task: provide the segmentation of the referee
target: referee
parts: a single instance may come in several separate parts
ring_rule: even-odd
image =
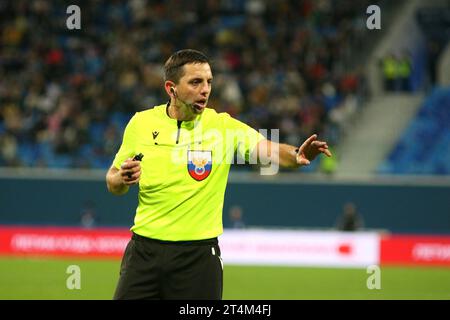
[[[331,156],[326,142],[318,141],[316,135],[311,136],[299,147],[271,142],[255,130],[225,113],[218,113],[213,109],[207,108],[213,77],[208,58],[199,51],[188,49],[175,52],[164,65],[165,78],[164,87],[170,98],[170,102],[135,114],[126,126],[121,146],[106,177],[108,191],[116,195],[126,194],[131,185],[139,184],[138,204],[132,229],[132,237],[126,248],[121,265],[120,276],[113,299],[222,299],[223,266],[217,237],[223,232],[222,215],[224,197],[229,170],[235,153],[247,160],[256,159],[262,163],[274,162],[284,167],[296,167],[309,164],[320,152]],[[140,162],[134,158],[140,152],[144,155]]]

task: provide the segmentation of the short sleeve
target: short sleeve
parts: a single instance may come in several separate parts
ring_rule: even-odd
[[[136,129],[137,117],[136,113],[130,120],[125,129],[123,136],[122,143],[115,157],[113,162],[113,166],[119,169],[122,163],[128,158],[132,158],[135,153],[135,146],[137,139]]]
[[[224,125],[226,129],[227,136],[233,136],[234,145],[234,149],[238,156],[248,162],[251,154],[258,143],[262,140],[266,139],[262,134],[257,131],[246,124],[238,120],[233,118],[227,113],[223,113]]]

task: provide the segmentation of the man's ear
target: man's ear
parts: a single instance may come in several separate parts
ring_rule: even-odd
[[[165,89],[168,95],[172,98],[176,98],[176,96],[175,83],[171,81],[166,81],[165,84]]]

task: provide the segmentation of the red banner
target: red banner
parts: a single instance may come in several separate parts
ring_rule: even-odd
[[[122,257],[125,248],[131,237],[131,232],[125,228],[102,228],[88,229],[68,227],[22,227],[0,226],[0,255],[37,255],[83,257],[110,258],[118,259]],[[423,265],[450,266],[450,236],[387,235],[380,236],[376,241],[379,242],[379,260],[373,262],[374,264],[389,265]],[[224,256],[232,253],[227,246],[227,237],[233,237],[233,231],[229,229],[221,239]],[[339,246],[339,253],[347,253],[348,248]],[[330,236],[327,232],[321,237]],[[302,233],[303,238],[309,233]],[[247,245],[252,242],[246,241]]]
[[[53,227],[8,227],[2,226],[0,229],[0,255],[19,255],[24,254],[66,256],[95,257],[110,257],[119,258],[121,257],[130,238],[131,234],[129,230],[124,228],[105,228],[91,229],[75,228]]]
[[[380,256],[380,260],[381,264],[414,265],[433,265],[450,266],[450,236],[418,236],[410,235],[406,236],[392,235],[392,236],[381,237]]]

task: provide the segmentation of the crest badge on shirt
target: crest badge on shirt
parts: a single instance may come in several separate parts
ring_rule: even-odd
[[[201,181],[207,178],[211,172],[212,168],[212,151],[208,150],[209,151],[188,150],[188,162],[187,166],[190,176],[197,181]]]

